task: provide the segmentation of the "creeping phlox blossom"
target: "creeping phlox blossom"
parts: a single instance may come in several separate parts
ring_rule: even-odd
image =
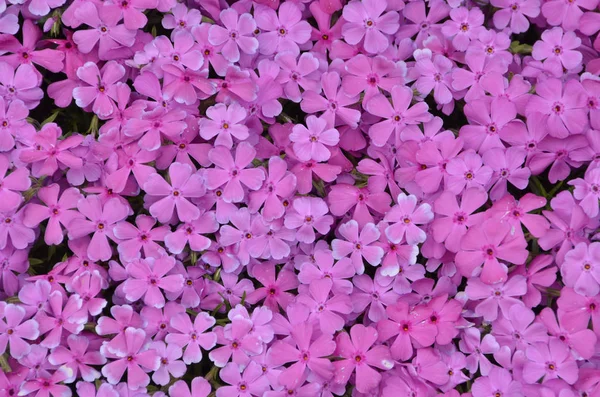
[[[375,396],[392,397],[600,397],[600,12],[600,0],[228,0],[0,0],[0,397],[289,397]]]

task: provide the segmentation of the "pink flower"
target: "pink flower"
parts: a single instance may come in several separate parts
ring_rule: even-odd
[[[177,138],[183,132],[187,125],[184,120],[186,113],[182,110],[166,110],[162,107],[158,107],[153,110],[145,113],[139,118],[132,118],[127,121],[123,128],[123,133],[127,136],[136,139],[140,148],[145,150],[152,151],[158,150],[161,146],[163,136],[169,139]]]
[[[272,263],[264,262],[253,268],[252,275],[255,278],[263,285],[249,294],[247,298],[248,302],[253,304],[264,300],[264,305],[269,308],[274,312],[279,311],[278,307],[286,308],[293,299],[293,295],[289,291],[294,289],[298,286],[298,282],[294,273],[289,270],[282,270],[275,276],[275,267]]]
[[[116,360],[107,364],[102,367],[102,373],[110,384],[115,385],[119,383],[126,370],[127,372],[127,384],[130,389],[134,390],[145,387],[150,383],[150,378],[145,371],[156,371],[160,365],[160,358],[155,349],[149,349],[145,346],[146,334],[142,329],[127,327],[124,332],[125,338],[116,343],[111,342],[102,344],[101,353],[112,355]]]
[[[398,294],[391,289],[395,286],[383,277],[376,277],[373,279],[365,274],[353,276],[354,289],[351,296],[353,311],[356,313],[366,312],[369,319],[375,323],[387,318],[386,310],[386,306],[394,304],[398,299]],[[365,310],[369,307],[368,311]]]
[[[96,385],[91,383],[83,382],[78,382],[76,386],[77,391],[78,395],[84,395],[92,397],[118,397],[119,395],[118,391],[110,384],[106,383],[102,383],[96,391]]]
[[[599,212],[600,188],[600,168],[593,168],[589,167],[585,174],[585,179],[578,178],[568,182],[569,185],[574,186],[573,196],[578,200],[580,200],[579,205],[590,218],[593,218],[597,216]]]
[[[495,202],[490,211],[490,215],[494,218],[508,222],[517,234],[522,234],[522,224],[534,237],[540,237],[544,235],[549,227],[549,223],[542,215],[529,213],[544,206],[547,200],[530,193],[528,193],[518,201],[512,195],[507,195]]]
[[[297,103],[301,101],[302,97],[300,90],[301,86],[305,91],[308,90],[318,92],[320,91],[318,76],[318,71],[319,63],[318,59],[309,52],[303,53],[299,57],[293,52],[288,51],[276,54],[274,60],[281,68],[276,80],[278,83],[283,84],[284,92],[287,98]]]
[[[352,1],[344,7],[342,17],[348,22],[342,26],[342,34],[346,42],[351,45],[358,45],[364,39],[364,49],[370,53],[375,54],[381,53],[386,50],[389,44],[389,40],[388,35],[393,35],[399,29],[399,17],[397,11],[390,11],[384,14],[388,5],[384,1],[376,0]]]
[[[180,359],[182,355],[182,348],[174,344],[170,344],[168,345],[161,341],[156,341],[151,344],[151,348],[155,350],[160,358],[160,367],[156,370],[152,376],[153,382],[163,386],[169,383],[171,376],[178,378],[183,376],[186,371],[186,366]]]
[[[520,148],[510,147],[505,150],[498,148],[493,148],[484,153],[483,157],[485,164],[491,167],[494,172],[494,177],[492,181],[496,180],[490,192],[490,199],[496,200],[506,195],[507,191],[507,182],[509,182],[518,189],[523,190],[528,186],[531,171],[526,167],[522,167],[526,159],[526,151]]]
[[[77,30],[73,35],[73,39],[81,53],[87,54],[93,50],[97,43],[99,43],[98,52],[100,59],[106,60],[110,59],[110,51],[123,47],[130,47],[134,44],[135,40],[136,31],[127,29],[125,25],[117,23],[121,20],[121,12],[118,8],[98,6],[91,2],[85,2],[76,9],[75,14],[76,18],[92,28],[88,30]]]
[[[600,291],[600,243],[595,242],[588,245],[582,242],[577,244],[574,248],[566,253],[563,264],[561,266],[561,272],[565,285],[574,289],[578,293],[585,296],[596,296]]]
[[[210,394],[211,390],[211,386],[209,382],[205,379],[201,377],[197,377],[192,380],[191,385],[191,390],[187,385],[185,381],[181,380],[177,381],[173,385],[169,387],[169,395],[172,397],[206,397]]]
[[[270,390],[270,383],[267,377],[263,375],[263,368],[257,363],[253,361],[241,372],[238,364],[232,363],[227,364],[219,373],[220,378],[229,385],[221,386],[217,391],[217,397],[236,397],[263,396],[266,391]]]
[[[416,225],[428,224],[434,217],[430,204],[424,203],[417,207],[417,198],[413,195],[408,195],[401,193],[397,199],[397,204],[384,216],[384,221],[393,224],[386,227],[385,234],[392,243],[399,244],[405,236],[408,245],[414,245],[424,242],[426,238],[426,233]]]
[[[23,340],[35,340],[39,337],[38,322],[33,319],[24,320],[27,313],[23,307],[12,304],[6,304],[3,310],[2,317],[0,317],[0,352],[5,353],[7,346],[10,348],[10,356],[17,359],[22,357],[28,354],[31,348],[29,344]]]
[[[302,100],[300,104],[302,110],[307,113],[314,113],[323,111],[323,117],[329,126],[333,126],[337,125],[336,120],[337,119],[353,128],[356,128],[361,117],[360,111],[348,107],[359,101],[359,96],[350,96],[346,94],[342,87],[340,87],[341,83],[340,75],[336,72],[326,72],[321,75],[321,83],[325,97],[323,97],[316,91],[308,90],[304,92]]]
[[[105,64],[100,71],[95,63],[91,62],[87,62],[77,70],[77,76],[88,85],[73,88],[73,93],[77,106],[84,108],[93,103],[92,109],[100,118],[107,118],[112,115],[116,107],[114,103],[117,99],[117,92],[118,82],[122,79],[125,74],[125,70],[123,66],[113,61]]]
[[[375,219],[372,212],[376,215],[381,214],[385,214],[389,209],[392,201],[389,194],[385,192],[385,185],[378,184],[374,182],[382,179],[385,184],[385,179],[377,175],[370,178],[373,182],[367,185],[367,187],[361,188],[343,183],[333,185],[327,197],[329,201],[331,213],[336,216],[342,216],[346,214],[350,214],[353,207],[352,217],[361,227],[368,223],[374,223]],[[365,163],[363,159],[359,165],[359,172],[386,173],[384,169],[375,168],[370,164]],[[397,186],[394,182],[390,182]]]
[[[523,264],[527,258],[526,242],[522,236],[512,235],[510,226],[506,223],[494,220],[489,220],[470,229],[461,241],[461,249],[456,256],[456,265],[463,276],[470,277],[480,275],[482,281],[488,284],[507,281],[507,267],[501,260],[516,264]]]
[[[546,326],[542,323],[538,322],[534,322],[535,316],[533,311],[520,304],[514,304],[509,310],[508,317],[500,316],[494,323],[493,327],[494,331],[493,334],[501,346],[508,346],[512,350],[516,349],[521,351],[525,349],[530,345],[537,342],[548,343],[548,336]]]
[[[551,0],[542,4],[542,14],[547,20],[548,24],[555,26],[560,25],[567,31],[572,31],[578,29],[580,20],[583,14],[582,8],[588,10],[593,10],[597,5],[597,0],[576,0],[572,2],[564,2],[555,0]]]
[[[63,240],[63,232],[61,226],[68,227],[71,221],[76,218],[82,218],[81,214],[74,210],[77,206],[78,201],[84,197],[77,188],[69,188],[63,191],[62,195],[58,198],[60,190],[59,185],[53,184],[39,190],[37,196],[44,205],[33,203],[29,203],[25,208],[23,222],[27,227],[37,227],[44,219],[49,219],[46,227],[44,240],[47,245],[60,244]]]
[[[422,50],[423,54],[417,57],[414,72],[416,75],[416,80],[414,86],[421,95],[429,95],[433,90],[433,95],[436,103],[443,105],[451,103],[453,99],[451,88],[452,84],[451,75],[453,64],[448,58],[440,54],[433,54],[428,50]]]
[[[265,178],[264,170],[258,169],[245,169],[250,165],[256,154],[256,150],[251,145],[246,142],[242,142],[238,146],[235,153],[235,161],[229,149],[222,146],[217,146],[209,152],[209,159],[219,168],[213,168],[205,170],[206,187],[211,190],[215,190],[225,184],[226,185],[223,191],[223,201],[236,203],[242,201],[245,195],[242,185],[243,184],[252,190],[258,190],[261,186],[262,182]]]
[[[261,54],[270,55],[276,52],[292,51],[299,54],[299,46],[307,42],[310,38],[311,28],[307,21],[302,20],[302,12],[294,2],[286,2],[280,5],[278,16],[273,9],[263,6],[258,6],[255,12],[256,25],[263,31],[258,35],[259,49]]]
[[[512,32],[516,34],[526,32],[530,25],[527,17],[534,18],[538,16],[540,12],[540,0],[492,0],[491,3],[494,7],[500,8],[500,10],[496,11],[493,17],[494,26],[499,29],[503,29],[509,27]]]
[[[394,86],[391,90],[392,105],[384,95],[380,94],[374,95],[366,104],[367,111],[372,114],[387,119],[371,126],[369,130],[369,134],[373,144],[380,147],[385,145],[388,141],[392,133],[399,134],[408,125],[417,124],[429,121],[434,117],[428,111],[428,105],[424,102],[420,102],[409,108],[413,98],[413,94],[410,88],[402,86]]]
[[[323,235],[328,233],[333,222],[333,217],[329,215],[325,215],[329,212],[326,202],[320,198],[310,197],[299,197],[294,200],[292,206],[294,211],[290,211],[286,214],[284,222],[286,228],[291,229],[297,229],[296,240],[309,244],[315,242],[315,230]]]
[[[54,123],[49,123],[44,125],[34,138],[34,142],[39,147],[24,148],[19,155],[19,159],[26,163],[33,163],[32,168],[32,175],[36,177],[53,175],[59,169],[59,163],[64,167],[80,168],[83,164],[81,158],[75,156],[70,150],[80,144],[83,140],[83,136],[78,134],[72,135],[62,140],[57,139],[61,136],[62,132],[60,127]]]
[[[498,318],[499,313],[498,309],[500,309],[503,316],[508,318],[510,308],[515,304],[523,304],[518,298],[526,293],[526,282],[524,277],[520,275],[514,275],[508,279],[505,283],[498,283],[491,285],[487,284],[476,278],[470,278],[465,292],[470,300],[483,300],[475,308],[475,313],[479,316],[483,317],[485,321],[492,321]]]
[[[230,359],[242,369],[246,367],[251,361],[250,357],[256,356],[262,353],[264,349],[264,345],[260,338],[250,332],[254,324],[251,320],[242,316],[236,316],[224,327],[216,327],[215,332],[217,335],[217,344],[222,346],[212,350],[209,354],[209,358],[216,366],[221,368],[225,367]]]
[[[477,378],[473,385],[471,390],[473,397],[485,397],[500,393],[500,395],[508,395],[516,397],[523,397],[522,390],[522,384],[518,381],[513,379],[509,371],[503,368],[497,367],[493,367],[488,376]]]
[[[376,226],[372,223],[365,224],[359,234],[359,224],[354,220],[350,220],[339,227],[338,231],[345,240],[335,239],[331,242],[334,259],[341,259],[349,255],[353,263],[358,274],[362,274],[364,270],[363,258],[372,266],[380,265],[384,252],[382,248],[371,244],[379,239],[380,233]]]
[[[40,82],[35,68],[28,64],[24,64],[14,67],[4,62],[0,62],[0,96],[6,101],[21,100],[28,109],[32,109],[36,107],[44,96],[43,91],[39,88]]]
[[[188,242],[192,250],[199,252],[206,250],[211,245],[211,240],[204,236],[205,234],[214,233],[219,229],[214,212],[208,212],[201,215],[198,219],[182,225],[174,232],[167,233],[164,238],[165,244],[169,251],[175,254],[181,253]]]
[[[343,315],[349,315],[352,311],[352,304],[348,296],[341,293],[330,296],[333,286],[333,282],[327,278],[315,280],[308,286],[308,292],[302,293],[296,298],[296,302],[291,304],[292,309],[297,308],[296,303],[303,305],[310,310],[308,321],[314,326],[318,324],[318,328],[325,334],[332,335],[343,328],[345,321]]]
[[[244,54],[253,55],[257,52],[259,46],[259,42],[253,35],[256,28],[256,23],[251,14],[245,13],[241,15],[233,8],[221,10],[220,19],[224,27],[215,24],[210,27],[209,34],[209,43],[217,47],[223,45],[221,52],[226,59],[230,62],[238,62],[240,58],[240,49]]]
[[[446,167],[448,175],[445,185],[447,190],[455,194],[460,194],[466,189],[474,187],[477,188],[484,188],[491,179],[493,171],[489,166],[483,164],[482,157],[470,149],[461,153],[461,155],[449,161]]]
[[[337,347],[336,351],[344,359],[342,360],[333,362],[336,370],[334,381],[337,383],[346,384],[352,373],[356,372],[356,378],[355,382],[357,390],[362,393],[368,393],[381,383],[382,375],[373,368],[374,367],[384,370],[388,370],[393,368],[394,364],[389,352],[389,348],[383,345],[379,345],[373,346],[378,337],[377,331],[373,328],[357,324],[350,329],[350,334],[344,332],[339,334],[336,339]]]
[[[50,348],[55,348],[61,343],[61,339],[63,335],[63,329],[72,334],[78,334],[83,330],[84,326],[88,319],[87,311],[81,311],[83,301],[80,296],[76,294],[70,295],[66,302],[63,298],[63,294],[59,291],[54,291],[49,295],[48,302],[48,310],[36,313],[35,319],[39,324],[39,331],[40,335],[46,334],[43,340],[40,344],[45,347]]]
[[[166,225],[153,228],[156,224],[156,219],[146,215],[137,215],[135,222],[137,227],[125,221],[117,223],[113,229],[114,236],[119,240],[117,250],[122,257],[127,260],[132,260],[140,257],[140,252],[143,251],[145,257],[158,257],[166,251],[155,241],[163,241],[170,230],[170,228]]]
[[[469,102],[465,107],[465,114],[468,118],[470,124],[462,126],[459,133],[465,144],[465,148],[475,150],[482,154],[492,148],[505,148],[500,139],[500,135],[506,134],[522,126],[522,122],[515,120],[516,116],[516,105],[503,98],[493,102],[485,98],[480,100]],[[523,130],[519,129],[515,133]]]
[[[584,105],[587,97],[583,88],[579,82],[575,80],[571,80],[563,84],[559,79],[546,79],[536,86],[536,95],[531,98],[527,107],[527,113],[538,112],[547,115],[545,124],[551,136],[558,138],[565,138],[571,134],[578,134],[582,132],[586,125],[587,121],[587,110]]]
[[[96,195],[91,195],[84,199],[79,200],[77,206],[79,212],[88,218],[75,218],[68,224],[69,239],[75,239],[83,237],[93,233],[92,239],[87,249],[88,257],[94,261],[100,260],[105,261],[109,259],[112,255],[112,250],[109,244],[108,238],[114,240],[113,228],[115,224],[125,219],[129,214],[130,208],[118,199],[114,198],[110,199],[103,203],[100,197]]]
[[[537,60],[546,60],[546,62],[559,62],[567,69],[572,69],[578,66],[582,60],[582,54],[575,50],[581,46],[581,40],[576,36],[574,32],[568,32],[564,33],[560,26],[552,29],[542,32],[542,40],[537,41],[534,45],[532,55]]]
[[[578,370],[577,363],[569,353],[568,347],[557,338],[551,338],[548,344],[542,343],[538,343],[527,348],[526,355],[528,360],[525,364],[523,370],[523,378],[526,383],[534,383],[543,377],[545,382],[552,379],[559,378],[563,380],[569,384],[573,384],[578,378]]]
[[[540,321],[539,326],[543,325],[547,328],[546,332],[552,337],[557,338],[568,346],[581,358],[588,359],[594,354],[593,347],[596,345],[597,337],[593,330],[587,328],[588,324],[584,321],[572,321],[562,310],[558,310],[556,314],[549,307],[542,310],[539,316]]]
[[[204,196],[204,188],[202,178],[199,173],[194,173],[192,167],[187,164],[177,163],[172,163],[169,169],[170,184],[162,177],[158,174],[153,174],[148,177],[143,187],[148,196],[153,201],[149,209],[151,214],[161,222],[166,223],[173,217],[174,209],[176,211],[178,219],[184,222],[189,222],[197,219],[200,215],[200,210],[187,199]]]
[[[72,334],[67,339],[67,346],[60,345],[53,349],[51,353],[48,357],[48,362],[53,365],[59,366],[63,365],[72,371],[71,379],[75,380],[80,373],[82,379],[88,382],[92,382],[101,376],[100,372],[93,368],[92,366],[104,365],[108,360],[98,351],[90,350],[90,340],[85,336],[81,336]]]
[[[158,4],[158,0],[129,0],[124,2],[116,2],[110,5],[110,6],[116,10],[115,13],[119,13],[123,18],[125,28],[134,31],[143,27],[147,24],[148,20],[143,11],[156,8]]]
[[[498,352],[500,346],[492,334],[488,334],[482,337],[480,330],[474,327],[465,330],[465,331],[459,343],[460,350],[468,355],[466,358],[466,368],[472,373],[477,372],[478,368],[483,376],[487,376],[494,367],[486,356]]]
[[[476,7],[469,10],[465,7],[459,7],[450,11],[450,16],[451,20],[446,21],[442,27],[442,33],[452,38],[452,43],[457,50],[461,51],[465,51],[468,47],[471,41],[477,38],[481,32],[485,29],[482,25],[484,21],[484,15],[482,11]]]
[[[18,250],[11,246],[8,246],[1,250],[0,251],[0,278],[2,282],[2,291],[8,296],[14,296],[19,290],[19,282],[17,276],[26,272],[29,267],[28,254],[27,250]]]
[[[175,260],[171,257],[165,255],[159,258],[154,258],[138,259],[128,263],[126,269],[129,275],[123,286],[123,291],[128,301],[135,302],[143,297],[146,305],[158,308],[164,307],[165,303],[161,290],[172,292],[180,291],[183,287],[184,279],[181,274],[167,274],[175,265]]]
[[[215,145],[222,145],[231,150],[233,143],[232,136],[241,141],[246,140],[249,136],[249,131],[247,126],[242,123],[246,118],[247,114],[244,108],[240,106],[237,102],[233,102],[230,106],[220,103],[214,106],[209,107],[206,111],[207,118],[201,118],[199,121],[200,134],[204,139],[209,140],[216,136]]]
[[[23,383],[19,391],[19,394],[26,395],[36,392],[35,397],[42,397],[51,395],[54,396],[71,396],[71,391],[68,386],[60,384],[72,376],[71,369],[64,366],[62,366],[51,374],[45,371],[38,377],[29,380]]]
[[[0,96],[0,151],[4,152],[12,150],[15,146],[15,137],[18,142],[25,143],[32,139],[35,130],[32,125],[28,123],[26,119],[29,112],[23,101],[17,99],[7,102]]]
[[[271,221],[281,218],[285,212],[285,207],[281,199],[287,200],[294,193],[296,186],[296,177],[287,170],[287,165],[286,161],[276,156],[269,158],[268,167],[268,174],[261,189],[254,191],[249,194],[249,199],[248,208],[253,213],[258,212],[261,206],[263,207],[262,215],[265,221]]]
[[[457,202],[456,195],[448,191],[443,192],[435,202],[434,207],[434,212],[439,215],[432,223],[433,238],[440,243],[444,243],[446,248],[454,253],[460,251],[460,243],[468,228],[476,225],[480,221],[481,215],[473,213],[487,201],[487,195],[483,189],[474,187],[465,190],[462,194],[462,198],[460,207]]]
[[[338,144],[339,140],[339,134],[337,130],[329,127],[325,119],[310,115],[306,120],[307,128],[300,124],[295,125],[290,135],[290,139],[293,143],[294,152],[299,159],[303,161],[314,160],[320,162],[329,160],[331,153],[327,146],[334,146]]]

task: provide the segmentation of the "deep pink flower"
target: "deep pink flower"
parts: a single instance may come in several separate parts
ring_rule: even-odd
[[[254,304],[264,300],[264,305],[272,309],[272,311],[277,312],[280,305],[284,310],[293,299],[293,295],[289,291],[294,289],[298,286],[298,282],[294,273],[289,270],[281,270],[277,276],[275,274],[276,270],[274,265],[268,262],[264,262],[254,267],[251,275],[258,280],[263,286],[258,288],[247,296],[247,301]]]
[[[456,265],[460,272],[467,277],[475,275],[480,275],[482,281],[488,284],[507,281],[507,266],[499,260],[519,265],[524,263],[528,256],[525,239],[521,236],[511,234],[511,226],[507,223],[495,220],[489,220],[470,229],[461,241],[461,249],[456,256]]]

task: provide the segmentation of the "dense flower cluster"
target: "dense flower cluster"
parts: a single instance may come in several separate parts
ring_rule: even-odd
[[[236,0],[0,0],[0,396],[63,397],[228,397],[343,396],[551,397],[600,396],[600,19],[599,0]]]

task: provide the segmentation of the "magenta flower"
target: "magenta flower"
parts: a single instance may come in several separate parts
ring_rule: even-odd
[[[143,11],[156,8],[158,4],[158,0],[130,0],[126,1],[116,2],[109,5],[119,12],[122,17],[125,28],[134,31],[144,27],[148,21],[146,16]]]
[[[86,30],[77,30],[73,35],[73,40],[81,53],[87,54],[91,52],[98,42],[98,54],[101,59],[110,60],[110,51],[123,47],[130,47],[135,43],[136,30],[129,30],[125,25],[117,23],[121,20],[121,11],[119,8],[98,6],[91,2],[85,2],[79,6],[75,12],[75,17],[93,29]]]
[[[497,367],[493,367],[488,375],[477,379],[472,386],[471,390],[473,397],[485,397],[496,394],[514,396],[516,397],[523,396],[522,391],[522,384],[518,381],[514,380],[509,371],[503,368]]]
[[[460,156],[450,160],[446,166],[446,171],[448,175],[445,181],[446,190],[456,194],[461,194],[465,189],[474,188],[479,188],[483,189],[489,182],[493,173],[492,168],[483,164],[483,160],[478,154],[471,150],[463,151]]]
[[[29,319],[25,320],[26,312],[23,307],[12,304],[6,304],[3,308],[2,318],[0,316],[0,351],[3,355],[8,345],[10,352],[10,356],[17,359],[27,355],[31,349],[31,346],[23,340],[36,340],[40,334],[37,321],[33,319]]]
[[[299,159],[303,161],[314,160],[320,162],[329,160],[331,156],[331,151],[326,147],[338,145],[339,139],[339,134],[337,130],[328,126],[327,121],[323,118],[318,118],[312,115],[306,118],[307,128],[300,124],[294,126],[289,138],[293,143],[294,152]]]
[[[219,168],[213,168],[205,170],[206,187],[211,190],[215,190],[225,184],[226,185],[222,193],[224,201],[236,203],[242,201],[245,195],[242,184],[252,190],[257,190],[261,187],[262,183],[265,178],[264,171],[260,169],[245,169],[250,165],[256,154],[256,150],[251,145],[246,142],[242,142],[238,146],[235,153],[235,160],[229,150],[221,146],[217,146],[209,152],[209,159]]]
[[[422,56],[418,56],[414,71],[417,76],[414,87],[423,95],[427,95],[433,91],[433,95],[436,102],[442,105],[452,103],[453,97],[451,89],[452,85],[451,74],[453,67],[452,61],[440,54],[433,55],[424,51]]]
[[[383,53],[389,45],[389,40],[388,35],[392,35],[397,32],[399,25],[399,14],[395,11],[390,11],[384,14],[387,7],[386,3],[378,0],[363,0],[361,1],[353,1],[344,7],[342,16],[346,22],[342,27],[342,34],[346,42],[351,45],[358,45],[364,39],[363,45],[366,51],[373,54]]]
[[[498,352],[500,348],[500,346],[492,334],[488,334],[482,337],[480,330],[474,327],[465,330],[465,331],[459,343],[460,350],[464,353],[469,354],[466,358],[466,367],[471,373],[475,373],[479,369],[482,375],[487,376],[493,368],[493,365],[486,356]]]
[[[542,215],[529,213],[546,205],[546,199],[528,193],[517,202],[510,194],[495,202],[490,212],[493,217],[500,220],[507,221],[514,229],[515,233],[522,234],[522,224],[534,236],[539,238],[545,234],[549,227],[549,223]]]
[[[384,222],[394,223],[386,227],[385,234],[392,243],[399,244],[404,237],[409,245],[413,245],[424,242],[426,238],[426,233],[416,225],[428,224],[434,217],[430,204],[424,203],[417,207],[417,198],[413,195],[408,195],[401,193],[397,198],[397,205],[393,207],[384,217]]]
[[[87,310],[81,311],[83,301],[79,295],[75,294],[69,296],[65,303],[61,291],[54,291],[49,295],[48,302],[49,310],[38,312],[34,319],[39,323],[39,335],[45,335],[40,345],[49,348],[55,348],[60,344],[63,333],[63,329],[72,334],[78,334],[83,330],[84,326],[88,319]]]
[[[516,264],[523,264],[527,258],[526,241],[520,235],[512,235],[510,226],[506,223],[494,220],[489,220],[470,229],[461,241],[461,248],[456,257],[456,264],[460,272],[465,276],[470,277],[475,274],[480,274],[481,280],[489,284],[506,281],[507,275],[507,266],[498,260],[501,260]]]
[[[107,364],[102,367],[102,375],[106,377],[109,384],[117,385],[127,370],[127,386],[133,390],[146,387],[150,383],[150,378],[145,371],[156,371],[160,365],[160,358],[155,349],[149,349],[145,346],[146,334],[142,329],[127,327],[124,332],[125,338],[116,343],[114,340],[109,343],[103,343],[100,353],[112,355],[116,360]]]
[[[328,233],[333,222],[333,217],[329,215],[325,215],[329,212],[326,202],[320,198],[308,197],[299,197],[294,200],[292,206],[294,211],[290,211],[286,214],[284,222],[285,227],[289,229],[297,229],[296,240],[309,244],[315,241],[315,230],[319,233],[324,235]]]
[[[210,247],[212,241],[204,235],[216,232],[220,228],[213,212],[206,212],[197,219],[188,223],[183,224],[174,232],[169,232],[164,236],[165,245],[171,253],[178,254],[182,252],[188,242],[191,249],[198,252],[204,251]]]
[[[208,141],[216,136],[215,145],[222,145],[231,150],[233,143],[232,136],[241,141],[246,140],[249,136],[249,131],[247,126],[242,123],[247,117],[246,110],[235,101],[231,105],[227,106],[221,103],[214,106],[209,107],[206,111],[207,118],[203,118],[199,120],[200,136]]]
[[[361,227],[368,223],[375,223],[374,215],[385,214],[389,209],[392,201],[389,194],[385,192],[385,185],[381,186],[374,182],[366,187],[362,188],[343,183],[333,185],[328,195],[331,213],[336,216],[341,216],[351,212],[353,207],[352,217]],[[371,166],[362,162],[359,165],[360,172],[386,173],[385,170],[371,168]],[[378,180],[378,175],[369,179],[374,181]],[[385,179],[381,182],[385,183]]]
[[[552,0],[543,3],[541,9],[543,15],[547,20],[550,25],[555,26],[561,25],[565,31],[573,31],[579,28],[579,23],[583,14],[582,8],[586,10],[592,10],[597,6],[597,2],[594,0],[576,0],[572,2],[565,3],[557,0]]]
[[[34,134],[34,130],[32,125],[28,123],[26,119],[29,112],[23,101],[17,99],[7,102],[0,96],[0,151],[4,152],[12,150],[15,146],[15,139],[25,144]]]
[[[564,311],[558,310],[556,314],[549,308],[544,308],[539,316],[540,322],[539,327],[545,326],[544,335],[547,340],[547,333],[552,337],[557,338],[568,346],[582,358],[587,359],[594,355],[593,348],[597,341],[597,337],[593,330],[587,328],[585,321],[574,322],[570,322]],[[546,342],[545,339],[539,342]]]
[[[172,163],[169,169],[170,184],[162,177],[158,174],[153,174],[148,177],[143,187],[152,203],[149,208],[151,215],[161,222],[165,223],[172,219],[175,209],[178,219],[184,222],[189,222],[197,219],[200,215],[200,210],[187,199],[204,196],[204,188],[202,178],[199,173],[194,173],[192,167],[187,164],[177,163]]]
[[[141,118],[132,118],[127,121],[123,128],[123,132],[126,136],[138,139],[137,143],[141,149],[152,151],[158,150],[161,146],[163,136],[169,139],[176,138],[183,132],[187,125],[184,120],[186,113],[181,110],[166,110],[162,107],[158,107],[152,111],[144,113]]]
[[[84,199],[79,200],[77,205],[78,211],[87,218],[75,218],[67,225],[69,240],[77,239],[93,233],[92,239],[87,249],[87,254],[90,259],[94,261],[107,261],[112,255],[112,250],[107,239],[115,240],[116,238],[113,233],[113,229],[115,224],[125,219],[129,214],[130,208],[117,198],[108,199],[104,204],[98,195],[91,195]]]
[[[398,134],[408,125],[417,124],[429,121],[434,117],[428,111],[428,105],[424,102],[420,102],[409,108],[413,97],[411,88],[400,86],[396,86],[391,89],[392,105],[386,97],[381,94],[377,94],[366,103],[366,108],[369,113],[387,119],[383,121],[375,124],[369,129],[369,135],[374,145],[379,146],[384,146],[388,141],[392,133]]]
[[[59,199],[60,186],[55,184],[39,189],[37,196],[44,205],[34,203],[30,203],[25,207],[23,221],[26,226],[31,227],[37,226],[43,221],[48,219],[44,240],[47,245],[60,244],[63,240],[63,232],[61,225],[67,229],[72,220],[78,218],[83,218],[81,214],[75,210],[79,201],[84,196],[75,188],[65,189]]]
[[[273,9],[263,6],[257,7],[255,13],[256,25],[262,30],[258,36],[259,48],[261,54],[268,55],[278,52],[291,51],[295,53],[299,53],[299,46],[305,43],[310,39],[311,31],[311,27],[307,21],[302,20],[302,12],[294,2],[284,2],[279,8],[278,15]]]
[[[349,378],[352,373],[356,372],[356,389],[362,393],[368,393],[381,383],[382,375],[372,367],[384,370],[389,370],[393,368],[394,363],[390,355],[389,348],[383,345],[379,345],[373,346],[378,337],[377,331],[373,328],[357,324],[350,329],[350,334],[344,332],[339,334],[336,339],[337,347],[336,351],[344,360],[333,362],[336,370],[334,381],[337,383],[347,384]]]
[[[215,46],[222,46],[221,51],[222,55],[230,62],[238,62],[240,58],[240,49],[244,54],[253,55],[257,52],[259,46],[259,42],[253,35],[256,28],[256,23],[253,18],[248,12],[241,15],[233,8],[221,10],[220,19],[224,27],[215,24],[210,27],[209,34],[209,43]]]
[[[36,392],[35,396],[40,397],[52,395],[53,396],[71,396],[71,391],[68,386],[59,383],[66,381],[72,375],[70,369],[64,366],[62,366],[51,374],[45,371],[38,377],[28,380],[22,384],[18,394],[27,395]]]
[[[165,303],[161,290],[172,292],[180,291],[183,287],[184,279],[181,274],[167,274],[175,265],[175,260],[171,257],[167,256],[163,256],[159,258],[148,258],[135,260],[127,264],[126,269],[130,277],[124,282],[123,291],[127,300],[134,303],[143,297],[145,304],[153,307],[160,308],[164,307]]]
[[[529,309],[519,304],[515,304],[509,310],[508,317],[500,316],[494,323],[494,335],[498,342],[502,346],[508,346],[511,350],[515,349],[524,350],[530,345],[537,342],[548,343],[548,334],[545,324],[538,322],[534,322],[535,314]]]
[[[222,346],[212,350],[209,354],[210,360],[218,367],[223,368],[231,360],[241,368],[245,368],[251,361],[250,357],[256,356],[262,353],[264,349],[264,345],[260,338],[250,332],[254,324],[251,320],[241,316],[236,316],[224,327],[216,327],[215,332],[217,335],[217,344]]]

